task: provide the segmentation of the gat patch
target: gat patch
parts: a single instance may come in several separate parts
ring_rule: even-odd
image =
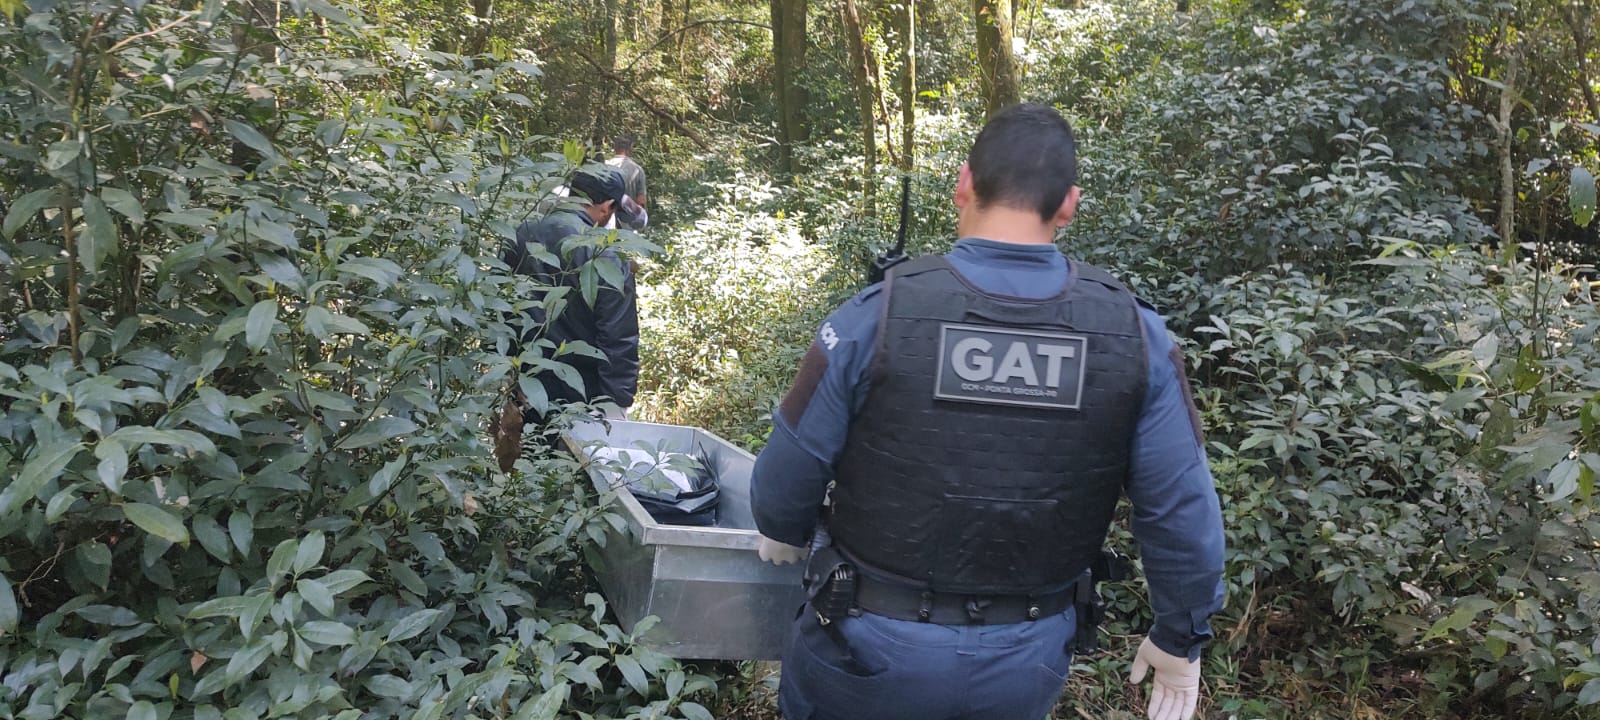
[[[941,324],[939,363],[935,384],[935,398],[979,403],[1067,409],[1079,409],[1081,402],[1087,352],[1087,337],[1080,335],[951,324]]]

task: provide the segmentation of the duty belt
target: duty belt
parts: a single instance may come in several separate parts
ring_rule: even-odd
[[[1075,604],[1080,586],[1093,587],[1089,572],[1085,571],[1080,580],[1064,590],[1037,595],[982,595],[928,591],[874,579],[863,573],[856,573],[855,605],[863,611],[895,619],[946,625],[999,625],[1031,621],[1061,613]]]

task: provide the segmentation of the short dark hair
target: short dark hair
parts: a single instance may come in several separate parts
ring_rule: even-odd
[[[1075,183],[1077,173],[1075,140],[1068,122],[1054,109],[1041,105],[1024,103],[1010,106],[995,114],[981,130],[968,155],[968,164],[977,201],[981,207],[994,204],[1037,212],[1047,222],[1052,219]]]
[[[625,153],[631,153],[635,145],[637,140],[636,136],[630,133],[623,133],[614,137],[613,142],[613,148],[614,152]]]

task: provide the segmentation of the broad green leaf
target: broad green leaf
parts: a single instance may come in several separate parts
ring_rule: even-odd
[[[364,687],[369,691],[378,696],[399,699],[405,699],[411,694],[412,690],[411,684],[396,676],[389,674],[379,674],[368,677],[363,683]]]
[[[274,549],[269,559],[266,567],[267,575],[275,587],[279,578],[291,570],[293,561],[297,554],[299,543],[298,539],[290,538],[279,543]]]
[[[356,257],[337,265],[337,270],[341,273],[352,274],[369,279],[376,283],[380,289],[385,289],[394,284],[404,272],[393,260],[381,258]]]
[[[227,563],[231,560],[231,550],[227,536],[219,524],[210,515],[196,514],[191,518],[191,526],[193,534],[207,552],[220,562]]]
[[[108,605],[91,605],[77,609],[75,614],[92,623],[113,626],[126,627],[139,624],[141,620],[137,614],[126,608]]]
[[[1590,680],[1584,684],[1578,695],[1577,702],[1579,706],[1588,706],[1600,704],[1600,678]]]
[[[116,225],[106,207],[98,197],[91,195],[84,198],[82,206],[85,227],[77,237],[79,262],[89,274],[97,273],[104,258],[115,254],[119,243]]]
[[[249,609],[257,605],[259,600],[257,596],[226,596],[203,602],[191,609],[186,615],[187,619],[201,619],[217,617],[239,618]]]
[[[680,704],[679,709],[687,720],[715,720],[714,716],[704,707],[698,703],[690,702]]]
[[[145,531],[174,543],[187,547],[189,542],[189,534],[181,519],[160,507],[142,503],[126,503],[121,506],[126,518]]]
[[[5,574],[0,571],[0,638],[16,631],[20,619],[19,610],[12,587]]]
[[[1491,332],[1485,334],[1474,343],[1471,350],[1472,357],[1479,366],[1486,369],[1493,365],[1499,349],[1499,338],[1497,333]]]
[[[424,596],[428,595],[428,588],[424,580],[404,562],[396,561],[389,561],[388,566],[389,574],[393,579],[401,584],[405,589],[418,596]]]
[[[252,350],[259,353],[270,339],[272,328],[275,323],[278,304],[275,299],[267,299],[256,303],[248,313],[245,329],[246,344]]]
[[[333,617],[335,606],[334,596],[325,585],[314,579],[302,578],[296,582],[296,590],[305,601],[314,609],[326,617]]]
[[[443,609],[431,608],[417,611],[400,620],[391,628],[386,641],[390,643],[399,642],[416,637],[421,634],[443,613]]]
[[[1587,227],[1595,216],[1597,202],[1596,198],[1597,190],[1596,177],[1586,169],[1580,166],[1576,166],[1571,170],[1569,197],[1572,215],[1575,222],[1579,227]]]
[[[156,444],[165,445],[184,450],[188,450],[205,455],[213,455],[216,451],[215,445],[202,434],[187,430],[158,429],[144,426],[129,426],[118,429],[108,437],[130,446],[138,446],[144,444]]]
[[[264,662],[266,658],[272,654],[272,646],[269,638],[261,638],[239,651],[230,659],[225,672],[227,684],[231,685],[246,677]]]
[[[401,417],[385,416],[367,422],[356,431],[338,444],[342,449],[358,449],[378,444],[395,437],[415,431],[419,427],[412,421]]]
[[[369,480],[368,492],[375,498],[379,497],[388,490],[394,480],[407,462],[407,456],[403,454],[398,458],[386,464]]]
[[[97,541],[88,541],[78,546],[75,551],[75,555],[80,568],[88,579],[99,587],[104,588],[108,587],[113,557],[110,549],[104,544]]]
[[[305,573],[317,566],[320,562],[326,547],[326,537],[321,531],[313,531],[300,541],[292,566],[292,571],[297,576]]]
[[[250,148],[256,151],[265,157],[272,157],[275,153],[271,142],[255,128],[247,123],[229,118],[223,121],[230,134]]]
[[[341,569],[330,573],[319,579],[322,584],[334,595],[339,595],[352,589],[363,582],[370,582],[371,578],[363,571],[351,569]]]
[[[303,324],[305,331],[320,340],[327,341],[330,337],[328,326],[332,313],[324,307],[317,305],[311,305],[305,309]]]
[[[20,472],[0,494],[0,516],[8,515],[33,498],[46,484],[60,476],[66,467],[84,447],[82,443],[57,443],[40,448],[24,465]]]
[[[155,706],[148,701],[141,700],[134,703],[129,709],[126,715],[126,720],[158,720],[158,715]]]
[[[319,143],[326,147],[332,147],[338,144],[345,134],[346,126],[344,120],[330,118],[322,121],[316,126],[315,133]]]
[[[342,9],[325,0],[307,0],[306,7],[316,14],[327,19],[348,26],[355,27],[359,24]]]
[[[54,173],[66,168],[78,158],[81,153],[82,147],[80,142],[76,140],[62,140],[51,145],[47,151],[44,166],[47,171]]]
[[[119,441],[109,438],[104,438],[96,445],[95,452],[96,457],[100,459],[97,469],[97,475],[102,485],[115,494],[121,495],[122,482],[129,468],[129,459],[125,449]]]
[[[1451,633],[1468,627],[1478,615],[1497,606],[1496,602],[1480,596],[1472,596],[1457,600],[1450,615],[1437,621],[1422,638],[1424,642],[1443,637]]]
[[[515,714],[511,716],[512,720],[554,720],[569,698],[571,687],[567,681],[563,680],[543,693],[533,702],[524,703]]]
[[[242,556],[249,557],[252,549],[254,525],[253,518],[242,510],[235,510],[230,516],[228,522],[229,534],[234,546]]]
[[[356,638],[354,629],[342,623],[326,621],[312,621],[300,626],[296,631],[307,641],[330,646],[341,646],[353,644]]]
[[[272,608],[274,598],[270,593],[252,597],[255,603],[246,605],[239,618],[239,622],[242,635],[246,638],[251,637],[255,628]]]
[[[634,691],[641,696],[648,696],[649,684],[647,675],[638,662],[632,656],[622,655],[614,658],[614,662],[622,674],[625,680]]]
[[[5,238],[10,239],[35,215],[47,207],[51,206],[55,198],[55,187],[32,191],[17,198],[11,205],[0,228],[0,232]]]
[[[130,191],[116,187],[103,187],[101,191],[101,198],[109,208],[124,216],[135,226],[142,225],[145,219],[143,209],[137,198]]]
[[[1552,468],[1546,480],[1550,492],[1545,499],[1549,502],[1559,502],[1579,491],[1580,472],[1584,466],[1578,460],[1569,458],[1560,461]]]

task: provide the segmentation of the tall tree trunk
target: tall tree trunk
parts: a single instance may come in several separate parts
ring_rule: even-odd
[[[477,20],[469,46],[464,49],[465,54],[474,55],[484,52],[492,30],[493,0],[472,0],[473,14]]]
[[[1576,15],[1572,6],[1561,4],[1561,11],[1564,19],[1569,27],[1575,47],[1577,61],[1576,66],[1577,82],[1589,113],[1591,122],[1600,123],[1600,100],[1597,99],[1593,88],[1589,65],[1592,38],[1590,33],[1595,24],[1586,10],[1581,17]]]
[[[854,0],[842,0],[841,13],[848,48],[859,114],[864,158],[863,209],[868,216],[874,215],[874,182],[877,161],[876,124],[874,109],[874,95],[871,71],[869,67],[861,21]]]
[[[602,22],[603,40],[604,44],[603,54],[607,69],[614,72],[617,68],[616,64],[618,39],[618,0],[605,0],[604,7],[604,17]]]
[[[793,148],[809,136],[803,121],[803,111],[806,99],[799,81],[804,72],[807,37],[806,32],[806,0],[770,0],[772,17],[776,87],[775,92],[779,114],[779,132],[781,165],[784,172],[790,174],[796,171]]]
[[[915,139],[916,63],[915,49],[916,9],[914,0],[905,0],[903,11],[903,23],[901,35],[903,48],[902,73],[900,85],[902,118],[901,167],[907,173],[915,168]]]
[[[1489,119],[1498,136],[1498,153],[1500,157],[1501,193],[1499,213],[1498,231],[1501,237],[1502,249],[1510,257],[1514,257],[1516,244],[1515,229],[1516,190],[1513,156],[1513,146],[1515,131],[1511,123],[1517,93],[1516,86],[1520,62],[1520,53],[1515,40],[1506,44],[1509,55],[1506,72],[1501,81],[1498,116]]]
[[[1020,101],[1012,49],[1011,0],[971,0],[976,26],[977,51],[980,80],[985,101],[986,117],[991,117],[999,110]]]

